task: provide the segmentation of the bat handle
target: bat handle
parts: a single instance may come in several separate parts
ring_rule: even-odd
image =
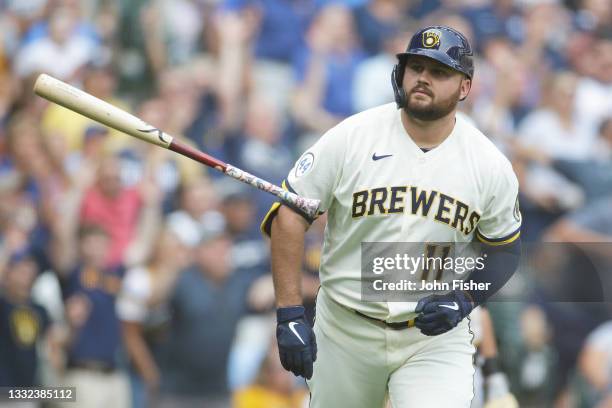
[[[236,167],[232,166],[196,149],[172,139],[168,147],[168,149],[188,157],[199,162],[216,169],[237,180],[279,197],[282,201],[290,207],[304,214],[308,219],[313,220],[317,217],[320,204],[319,200],[305,198],[285,190]]]
[[[169,144],[168,149],[190,158],[201,163],[214,168],[222,172],[225,172],[228,165],[222,161],[213,157],[190,146],[173,139]]]
[[[257,177],[236,167],[230,165],[226,165],[225,174],[235,179],[277,196],[279,198],[287,205],[302,213],[310,220],[314,220],[318,215],[320,204],[320,200],[305,198],[284,189]]]

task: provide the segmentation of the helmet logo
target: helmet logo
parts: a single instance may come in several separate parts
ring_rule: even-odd
[[[440,40],[440,36],[438,32],[433,30],[429,30],[422,33],[422,41],[423,47],[428,48],[436,48],[436,50],[439,46]]]

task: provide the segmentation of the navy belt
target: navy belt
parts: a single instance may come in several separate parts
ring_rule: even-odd
[[[415,319],[410,320],[401,322],[388,322],[384,320],[371,317],[358,311],[354,310],[356,314],[369,320],[383,324],[385,326],[394,330],[401,330],[414,327],[415,325]]]

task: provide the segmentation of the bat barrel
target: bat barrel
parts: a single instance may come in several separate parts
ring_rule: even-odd
[[[34,86],[34,93],[46,99],[101,123],[147,142],[163,147],[168,148],[173,139],[173,137],[150,125],[138,118],[108,103],[62,81],[42,73],[37,79]]]

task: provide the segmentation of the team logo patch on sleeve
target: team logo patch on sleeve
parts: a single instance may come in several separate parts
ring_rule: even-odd
[[[313,166],[315,158],[313,153],[307,152],[300,158],[295,167],[295,176],[300,177],[310,171]]]

